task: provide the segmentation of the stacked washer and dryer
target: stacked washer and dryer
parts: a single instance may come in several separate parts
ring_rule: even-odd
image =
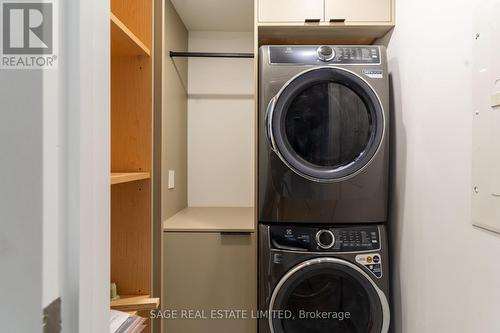
[[[259,333],[388,333],[390,320],[389,299],[389,262],[386,229],[388,202],[388,166],[389,162],[388,129],[389,89],[385,49],[380,46],[261,46],[259,53],[259,156],[258,179],[259,259],[259,309],[263,314],[259,320]]]

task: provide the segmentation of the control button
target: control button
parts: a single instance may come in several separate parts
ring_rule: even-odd
[[[323,249],[330,249],[335,243],[335,237],[333,233],[329,230],[321,230],[317,232],[316,237],[316,241],[319,247]]]
[[[335,52],[332,47],[328,46],[320,46],[317,50],[317,54],[319,59],[322,61],[328,61],[332,60],[335,56]]]
[[[380,261],[380,257],[378,256],[374,256],[373,259],[374,264],[375,263],[379,263]]]
[[[367,258],[367,262],[370,263],[372,263],[373,260],[371,256],[368,256]]]

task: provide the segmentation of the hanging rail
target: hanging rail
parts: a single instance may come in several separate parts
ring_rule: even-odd
[[[218,58],[254,58],[254,54],[252,53],[225,53],[203,52],[180,52],[170,51],[170,57],[195,57]]]

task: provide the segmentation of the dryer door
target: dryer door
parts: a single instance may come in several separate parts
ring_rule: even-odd
[[[333,333],[384,333],[388,332],[390,317],[388,302],[386,297],[369,276],[359,267],[344,260],[333,258],[315,258],[300,264],[287,273],[280,281],[274,291],[270,303],[269,319],[270,331],[274,333]]]
[[[283,162],[296,173],[310,180],[321,182],[334,182],[352,177],[368,165],[377,153],[384,136],[385,122],[382,104],[372,87],[360,76],[345,69],[334,67],[320,67],[301,73],[287,83],[269,104],[267,115],[267,132],[271,146]]]

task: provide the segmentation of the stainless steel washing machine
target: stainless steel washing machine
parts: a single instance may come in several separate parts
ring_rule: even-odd
[[[297,224],[285,225],[274,223],[259,225],[259,317],[258,321],[259,333],[387,333],[390,325],[389,290],[389,262],[385,226],[372,224],[364,225],[322,226]]]
[[[259,144],[258,192],[259,222],[338,223],[382,223],[387,221],[388,189],[388,168],[389,90],[385,48],[381,46],[261,46],[259,54]]]

